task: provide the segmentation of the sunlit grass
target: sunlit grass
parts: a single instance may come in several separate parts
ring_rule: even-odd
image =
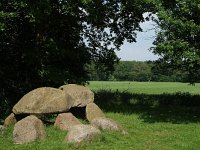
[[[127,150],[131,149],[136,150],[198,150],[200,147],[200,110],[197,99],[200,99],[198,95],[195,96],[187,94],[173,94],[177,92],[183,93],[188,92],[194,94],[199,94],[200,85],[196,83],[196,86],[191,86],[187,84],[179,83],[160,83],[144,82],[140,83],[136,82],[92,82],[89,86],[95,93],[95,101],[105,113],[106,116],[116,121],[126,128],[129,134],[125,135],[119,132],[114,132],[102,131],[102,134],[91,142],[79,144],[69,144],[63,141],[68,133],[55,128],[51,125],[46,125],[45,128],[48,137],[44,140],[35,142],[36,143],[21,145],[16,145],[13,143],[12,134],[13,127],[9,127],[3,135],[0,135],[0,150],[72,150],[76,149],[85,150]],[[194,105],[189,106],[187,101],[195,101]],[[181,105],[181,95],[186,102]],[[164,103],[168,98],[174,99],[171,101]],[[84,120],[80,121],[86,125],[88,122]],[[175,101],[179,98],[178,102]],[[162,94],[164,93],[170,93],[168,94]],[[174,105],[174,101],[176,105]]]
[[[174,124],[170,122],[163,122],[151,123],[145,122],[140,118],[138,114],[125,115],[118,113],[107,113],[106,115],[111,118],[122,124],[126,128],[127,128],[129,133],[128,135],[124,135],[119,132],[102,132],[102,135],[97,139],[90,143],[82,144],[78,145],[68,144],[63,141],[66,135],[66,133],[58,130],[52,127],[46,127],[47,135],[48,133],[47,139],[42,141],[33,143],[34,144],[17,145],[13,144],[12,139],[12,132],[10,128],[8,132],[2,137],[0,137],[0,149],[3,150],[48,150],[66,150],[70,149],[71,150],[76,149],[91,150],[95,149],[102,150],[102,149],[109,150],[118,150],[127,149],[142,150],[153,149],[158,150],[162,149],[167,150],[171,150],[175,149],[180,150],[195,150],[199,149],[200,144],[200,127],[199,123],[179,124]]]
[[[95,91],[98,90],[109,90],[107,89],[123,91],[134,93],[156,94],[169,93],[184,92],[188,92],[192,94],[200,94],[200,83],[198,83],[194,85],[192,85],[188,83],[170,82],[137,82],[119,81],[115,82],[109,81],[90,81],[89,87],[93,90]]]

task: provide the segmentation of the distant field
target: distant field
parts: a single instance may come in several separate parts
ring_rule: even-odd
[[[200,83],[193,85],[187,83],[169,82],[125,82],[99,81],[90,81],[89,87],[93,90],[95,91],[98,90],[118,90],[122,92],[124,91],[134,93],[156,94],[169,93],[184,92],[188,92],[192,94],[200,94]]]

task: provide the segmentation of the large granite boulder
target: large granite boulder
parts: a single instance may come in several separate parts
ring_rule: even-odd
[[[71,127],[69,131],[67,137],[66,135],[65,141],[72,143],[78,143],[86,141],[90,141],[96,137],[101,134],[100,130],[93,126],[89,125],[76,125],[72,127]]]
[[[47,136],[46,135],[45,131],[44,126],[41,120],[36,117],[32,115],[31,115],[19,121],[15,124],[13,133],[14,143],[18,144],[22,144],[27,143],[34,142],[34,141],[43,139]]]
[[[122,128],[122,126],[120,124],[109,118],[101,117],[97,118],[96,118],[91,121],[92,122],[90,123],[98,128],[102,129],[103,130],[118,131],[122,132],[124,134],[128,134],[128,132]]]
[[[17,121],[15,115],[16,114],[11,113],[4,121],[4,126],[15,125],[13,124],[17,123]]]
[[[89,122],[91,122],[93,119],[101,117],[105,117],[105,116],[102,110],[94,103],[89,103],[88,105],[87,103],[86,110],[86,117]]]
[[[32,114],[51,113],[64,112],[68,111],[71,107],[72,106],[71,97],[59,89],[48,87],[40,87],[42,88],[38,88],[30,92],[23,96],[17,104],[13,107],[12,111],[16,114]]]
[[[81,123],[75,116],[74,117],[72,113],[61,113],[63,114],[59,114],[56,119],[54,125],[54,126],[62,130],[64,130],[68,131],[72,126],[76,125],[80,125]]]
[[[69,85],[64,85],[59,88],[60,89],[64,91],[65,93],[70,95],[73,99],[73,106],[71,107],[83,107],[87,105],[89,103],[93,102],[94,100],[94,93],[87,87],[81,85],[71,84],[67,84]]]

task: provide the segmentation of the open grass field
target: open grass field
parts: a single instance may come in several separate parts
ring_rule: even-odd
[[[76,149],[87,150],[127,150],[131,149],[136,150],[196,150],[200,149],[200,84],[196,84],[196,86],[192,86],[180,83],[160,83],[146,82],[148,83],[138,82],[90,82],[89,86],[95,93],[95,101],[105,113],[107,117],[114,119],[122,125],[129,133],[128,135],[124,135],[119,132],[111,132],[103,131],[101,136],[90,143],[76,145],[72,144],[68,144],[63,141],[67,133],[56,129],[51,126],[46,126],[47,135],[48,135],[46,140],[40,142],[36,142],[32,144],[18,145],[13,144],[12,139],[12,127],[8,128],[3,136],[0,135],[0,150],[57,150],[72,150]]]
[[[132,93],[136,93],[155,94],[171,93],[182,92],[188,92],[192,94],[200,94],[200,84],[198,83],[194,85],[188,84],[188,83],[170,82],[129,82],[127,81],[123,82],[101,81],[91,81],[89,86],[92,90],[96,91],[97,90],[118,90],[122,92],[124,91]]]

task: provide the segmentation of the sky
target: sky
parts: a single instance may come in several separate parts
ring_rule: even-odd
[[[151,21],[147,21],[143,23],[141,23],[141,26],[144,32],[138,32],[137,35],[137,42],[135,43],[130,43],[126,42],[121,46],[121,50],[120,51],[116,51],[117,56],[123,60],[127,60],[132,61],[130,60],[143,61],[152,60],[156,60],[160,57],[155,55],[150,51],[149,52],[149,48],[153,46],[153,44],[152,44],[155,38],[155,30],[153,30],[153,22]]]

